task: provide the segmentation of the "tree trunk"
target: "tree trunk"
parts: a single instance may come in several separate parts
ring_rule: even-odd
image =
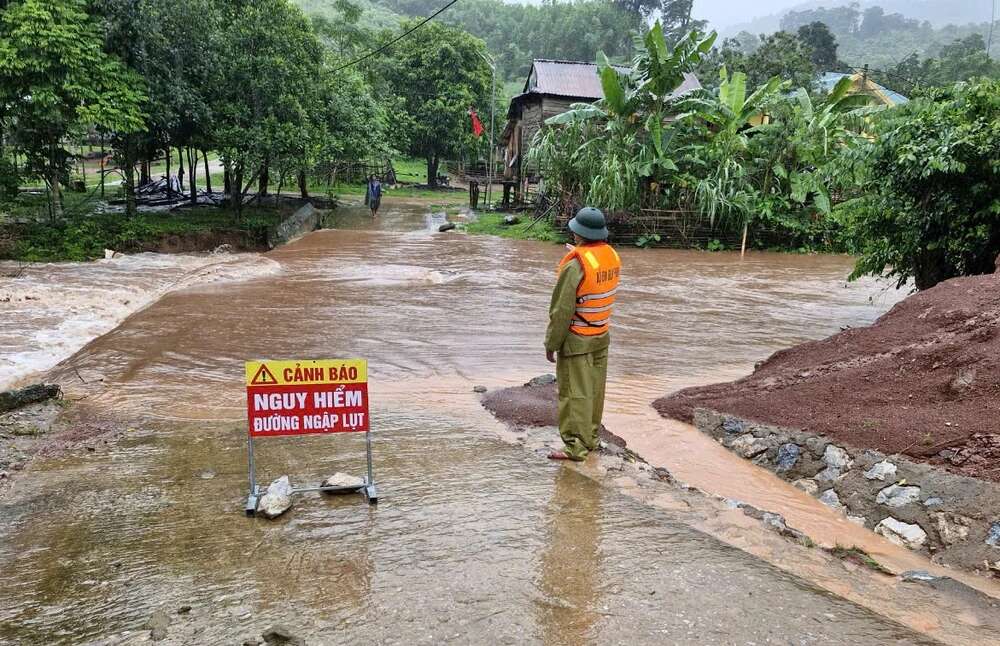
[[[50,195],[50,216],[53,221],[58,221],[62,219],[63,213],[59,166],[56,162],[56,157],[55,146],[53,146],[50,155],[49,181]]]
[[[169,198],[173,192],[171,178],[171,156],[169,146],[166,149],[165,159],[166,167],[165,171],[166,175],[166,186],[167,184],[166,193]]]
[[[277,206],[279,202],[284,183],[285,173],[281,172],[278,179],[278,187],[275,194],[275,206]]]
[[[232,176],[229,163],[225,163],[224,167],[223,184],[224,182],[223,190],[224,194],[227,198],[231,197],[232,193]]]
[[[233,173],[230,194],[230,203],[236,214],[238,222],[241,219],[243,202],[241,190],[243,179],[243,170],[242,163],[238,163]]]
[[[210,172],[209,163],[207,155],[207,151],[202,151],[204,164],[205,176],[206,189],[210,196],[212,193],[211,177]]]
[[[437,181],[439,161],[437,155],[429,155],[427,158],[427,180],[429,188],[437,188]]]
[[[269,159],[265,157],[260,169],[260,172],[258,186],[257,199],[258,205],[262,198],[267,196],[270,176],[269,175]]]
[[[101,151],[100,174],[100,182],[101,198],[105,199],[105,161],[106,155],[104,143],[104,136],[102,132],[101,139]]]
[[[140,168],[140,179],[139,181],[140,185],[146,185],[150,180],[150,166],[148,160],[143,160],[139,162]],[[133,160],[133,166],[134,164],[136,160]]]
[[[306,174],[304,170],[299,170],[298,175],[298,185],[300,193],[302,199],[309,199],[307,180]]]
[[[136,143],[133,134],[126,137],[123,153],[123,186],[125,191],[126,207],[126,216],[133,219],[137,214],[137,210],[135,188],[135,168],[137,153]]]
[[[192,147],[188,146],[186,150],[187,154],[189,181],[189,195],[191,204],[197,204],[197,191],[196,182],[197,160]]]
[[[184,164],[182,147],[178,146],[177,148],[178,156],[178,183],[180,191],[183,193],[184,189],[184,179],[185,171]],[[169,148],[168,150],[168,157],[169,155]]]

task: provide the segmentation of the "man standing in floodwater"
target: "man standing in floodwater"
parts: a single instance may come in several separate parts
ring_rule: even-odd
[[[382,192],[381,184],[375,174],[369,176],[366,189],[365,204],[370,208],[372,217],[376,217],[380,204]]]
[[[552,459],[581,461],[598,446],[598,434],[602,421],[606,383],[608,350],[610,343],[609,323],[620,278],[621,261],[614,249],[607,243],[608,231],[603,213],[594,207],[584,207],[568,222],[576,243],[559,264],[557,282],[552,296],[549,314],[550,319],[545,340],[546,358],[557,365],[559,427],[565,450],[551,452],[548,457]]]

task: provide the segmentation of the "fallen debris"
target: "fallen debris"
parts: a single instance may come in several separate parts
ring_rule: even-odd
[[[60,386],[52,384],[35,384],[19,389],[0,392],[0,413],[10,411],[30,404],[42,402],[47,400],[61,397],[61,390]]]

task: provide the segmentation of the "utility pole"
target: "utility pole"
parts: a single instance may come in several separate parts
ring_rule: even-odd
[[[495,115],[496,89],[496,67],[495,60],[488,54],[479,53],[483,60],[490,66],[492,74],[491,95],[491,104],[489,150],[487,157],[487,181],[486,202],[488,211],[492,205],[492,191],[494,164],[493,159],[495,149],[494,144]]]

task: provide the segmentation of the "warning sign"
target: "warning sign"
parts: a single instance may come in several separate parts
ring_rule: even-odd
[[[249,432],[252,437],[348,432],[365,432],[369,430],[367,375],[367,363],[363,360],[307,360],[303,361],[255,361],[246,363],[247,400]]]

